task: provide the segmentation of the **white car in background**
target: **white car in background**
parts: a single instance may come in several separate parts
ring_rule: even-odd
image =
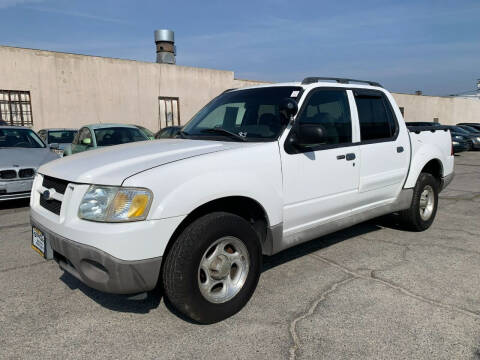
[[[395,212],[400,214],[406,226],[415,231],[427,230],[434,220],[438,204],[438,194],[453,179],[454,163],[450,133],[442,127],[415,128],[415,132],[410,132],[392,95],[377,83],[346,79],[308,78],[302,82],[269,85],[227,91],[205,106],[179,133],[180,138],[127,144],[84,153],[42,166],[34,182],[31,201],[32,245],[45,259],[55,259],[64,270],[89,286],[105,292],[130,294],[153,290],[159,283],[172,306],[199,323],[211,323],[225,319],[241,309],[254,292],[262,269],[262,254],[271,255],[298,244],[375,217]]]

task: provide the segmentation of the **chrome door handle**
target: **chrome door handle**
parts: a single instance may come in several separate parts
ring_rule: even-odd
[[[355,153],[347,153],[346,155],[346,159],[347,161],[351,161],[356,159],[356,157]]]

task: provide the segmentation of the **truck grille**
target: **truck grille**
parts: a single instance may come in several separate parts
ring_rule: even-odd
[[[40,206],[57,215],[60,215],[60,213],[62,202],[54,199],[47,200],[42,197],[44,196],[40,196]]]
[[[64,180],[59,179],[47,176],[44,176],[42,186],[48,189],[49,189],[53,188],[56,192],[61,194],[65,194],[66,189],[69,182]]]
[[[18,172],[18,176],[21,178],[29,178],[34,176],[35,172],[33,168],[28,168],[26,169],[22,169]]]

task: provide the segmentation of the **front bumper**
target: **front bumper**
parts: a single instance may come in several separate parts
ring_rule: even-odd
[[[34,179],[29,179],[25,180],[0,181],[0,201],[20,199],[29,198],[30,196],[33,180]]]
[[[53,259],[59,264],[60,268],[67,272],[85,284],[90,287],[107,293],[124,294],[133,294],[154,289],[157,284],[162,260],[162,256],[150,259],[130,261],[121,260],[112,256],[105,252],[88,245],[81,244],[54,233],[47,229],[31,218],[31,224],[41,230],[45,237],[48,243],[47,248],[52,251],[47,251],[47,254],[52,254]]]
[[[464,143],[460,143],[457,145],[453,144],[454,153],[457,153],[467,151],[469,150],[470,146],[466,142]]]
[[[475,150],[479,150],[480,148],[480,142],[475,142],[473,143],[471,148]]]

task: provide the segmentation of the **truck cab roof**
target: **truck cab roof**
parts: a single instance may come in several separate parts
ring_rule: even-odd
[[[265,84],[246,87],[239,89],[233,89],[230,91],[249,89],[271,87],[294,86],[302,87],[305,90],[317,87],[328,87],[351,88],[362,88],[376,90],[384,90],[381,84],[377,82],[366,80],[360,80],[345,78],[323,77],[308,77],[299,82],[288,82],[269,84]]]

